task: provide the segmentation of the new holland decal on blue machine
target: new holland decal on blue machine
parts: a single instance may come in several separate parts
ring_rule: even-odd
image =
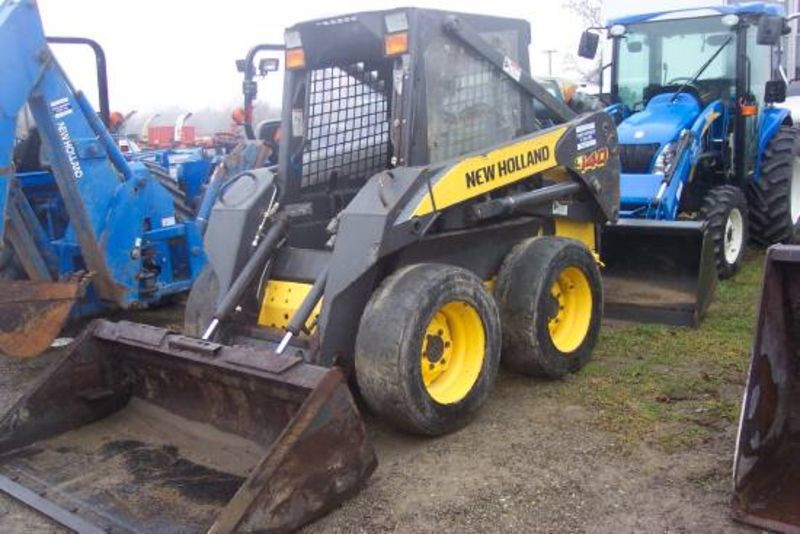
[[[75,180],[81,179],[84,175],[78,156],[76,149],[67,126],[63,119],[74,112],[68,98],[64,97],[50,102],[50,109],[53,116],[56,120],[56,129],[66,156],[69,162],[72,173]]]

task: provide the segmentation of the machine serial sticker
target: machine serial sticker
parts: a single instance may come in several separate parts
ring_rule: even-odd
[[[586,154],[578,155],[575,159],[575,168],[581,172],[585,172],[601,168],[607,164],[609,157],[609,152],[607,147],[601,147]]]
[[[518,82],[521,78],[522,73],[522,69],[514,60],[507,56],[504,56],[503,63],[503,71],[507,74],[513,79]]]
[[[553,215],[568,216],[568,205],[555,200],[552,205],[552,211]]]
[[[576,127],[577,145],[577,150],[582,150],[596,146],[596,127],[594,121],[589,123],[583,124]]]
[[[292,109],[291,117],[292,133],[293,137],[303,137],[304,133],[304,125],[305,123],[303,109]]]
[[[68,98],[64,97],[50,102],[51,113],[52,113],[55,119],[60,119],[71,114],[73,111],[70,103]]]
[[[167,227],[174,226],[176,223],[176,218],[173,216],[169,216],[167,217],[163,217],[161,220],[161,226],[163,227]]]

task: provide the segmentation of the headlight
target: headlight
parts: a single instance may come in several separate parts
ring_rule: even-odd
[[[653,168],[653,173],[660,174],[667,174],[671,169],[671,167],[674,162],[676,142],[669,142],[660,150],[656,158]]]

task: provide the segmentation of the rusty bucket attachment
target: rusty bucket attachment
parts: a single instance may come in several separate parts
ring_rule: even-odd
[[[61,330],[68,318],[73,305],[82,295],[88,279],[82,276],[77,276],[67,281],[60,282],[0,281],[0,354],[21,358],[27,358],[37,356],[49,348]]]
[[[0,422],[0,489],[72,529],[123,532],[281,532],[295,529],[324,514],[357,491],[376,467],[376,458],[343,375],[338,369],[305,364],[300,357],[241,347],[229,347],[169,333],[163,329],[132,323],[97,320]]]
[[[777,245],[768,250],[753,350],[742,407],[734,464],[734,518],[767,529],[785,532],[800,532],[800,351],[800,246]]]
[[[601,258],[605,265],[603,269],[604,297],[604,312],[607,317],[619,320],[689,326],[697,326],[702,319],[711,301],[717,280],[713,254],[713,244],[707,235],[705,222],[683,221],[658,221],[622,219],[616,223],[604,226],[601,242]]]

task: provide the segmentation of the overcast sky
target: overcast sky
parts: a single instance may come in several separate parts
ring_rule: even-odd
[[[234,60],[243,56],[249,47],[260,42],[282,42],[284,28],[300,21],[357,11],[393,8],[404,4],[395,0],[296,1],[254,0],[227,0],[213,3],[187,0],[138,0],[132,3],[113,0],[38,0],[47,35],[90,36],[105,47],[109,66],[110,89],[112,108],[121,111],[178,105],[189,110],[227,105],[240,100],[241,79],[235,68]],[[533,35],[532,62],[537,73],[547,74],[546,57],[542,51],[549,48],[574,51],[582,28],[580,19],[560,8],[560,0],[545,2],[450,0],[416,0],[413,5],[523,18],[531,22]],[[66,51],[64,46],[53,47],[74,84],[94,96],[93,62],[89,51]],[[276,76],[262,83],[259,96],[266,100],[280,98],[280,79]],[[560,59],[554,57],[554,70],[560,71]]]
[[[364,10],[387,9],[404,4],[395,0],[345,0],[337,2],[318,0],[283,1],[279,0],[230,0],[211,2],[192,0],[138,0],[134,2],[115,0],[38,0],[47,35],[85,36],[99,41],[105,48],[109,65],[111,109],[127,112],[134,109],[145,110],[167,106],[177,106],[189,110],[232,105],[240,101],[241,79],[235,68],[234,60],[243,56],[249,47],[259,42],[282,42],[284,28],[300,21]],[[416,0],[413,5],[529,19],[532,27],[531,57],[534,74],[547,75],[547,59],[543,50],[554,49],[561,51],[554,59],[554,75],[562,74],[561,63],[563,52],[576,50],[582,23],[576,16],[561,7],[561,0],[521,2],[517,0]],[[74,84],[85,90],[95,103],[93,59],[90,52],[57,46],[56,53]],[[667,5],[697,4],[696,0],[663,0],[659,2],[626,2],[622,0],[606,0],[615,9],[650,10]],[[260,99],[279,106],[281,88],[279,75],[260,84]]]

